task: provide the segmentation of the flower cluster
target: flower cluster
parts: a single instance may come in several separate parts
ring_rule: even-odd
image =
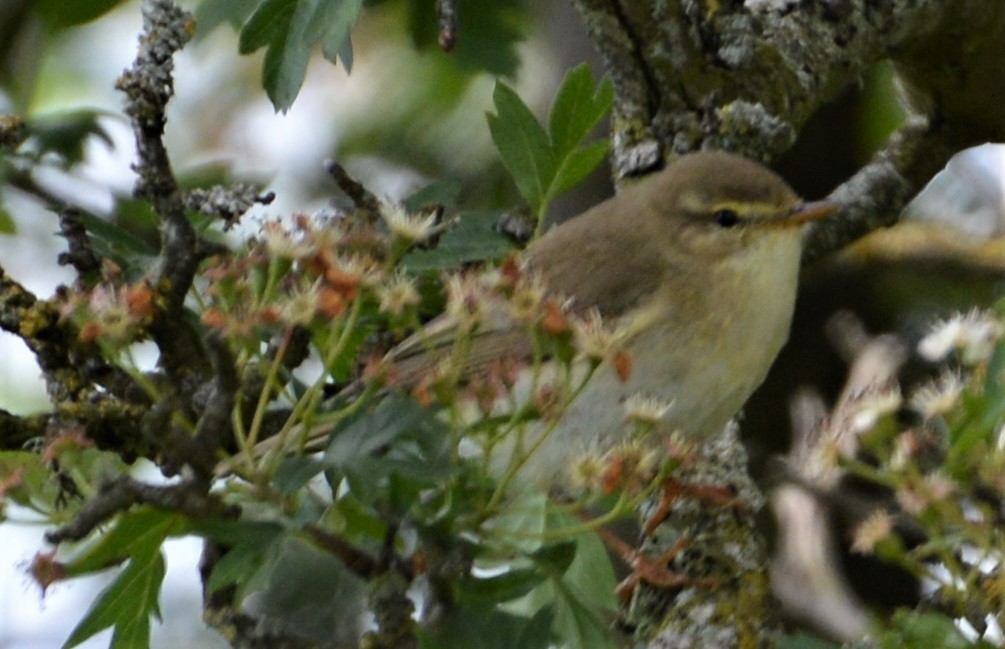
[[[129,284],[122,283],[118,275],[114,274],[109,279],[82,293],[73,294],[65,303],[61,315],[77,323],[79,340],[86,343],[97,342],[115,348],[127,346],[141,338],[155,313],[157,297],[152,287],[145,281]]]
[[[960,314],[935,324],[927,335],[919,342],[918,351],[921,356],[932,363],[944,360],[952,353],[957,353],[962,363],[969,367],[988,360],[995,346],[1005,332],[1005,324],[993,314],[975,309],[965,314]]]
[[[320,325],[342,316],[361,293],[374,290],[386,281],[387,236],[365,221],[351,217],[315,218],[299,215],[289,225],[274,220],[263,224],[258,238],[252,240],[244,254],[214,261],[205,275],[211,281],[204,291],[209,303],[202,313],[203,323],[236,338],[253,338],[257,332],[275,327]],[[406,297],[407,304],[393,307],[399,315],[419,301]],[[404,293],[400,287],[395,292]]]

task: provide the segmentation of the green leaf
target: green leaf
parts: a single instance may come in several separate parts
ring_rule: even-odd
[[[223,23],[229,23],[236,31],[244,24],[259,4],[259,0],[202,0],[196,10],[195,15],[198,32],[196,37],[201,39],[209,34]]]
[[[254,11],[242,27],[239,37],[238,50],[240,54],[249,54],[262,47],[269,46],[275,39],[280,37],[287,31],[298,4],[298,0],[264,0]]]
[[[128,559],[138,557],[147,557],[158,552],[165,539],[169,536],[183,533],[185,525],[184,518],[179,514],[147,507],[138,507],[126,512],[119,516],[112,529],[102,535],[93,546],[67,564],[66,568],[68,576],[77,576],[102,570]]]
[[[496,209],[496,211],[484,211],[462,212],[458,215],[456,223],[444,233],[436,247],[428,250],[414,250],[405,255],[401,262],[401,268],[414,273],[436,270],[456,269],[469,263],[501,259],[516,250],[514,243],[506,236],[497,231],[496,226],[504,212]]]
[[[276,111],[286,112],[294,101],[304,80],[310,56],[310,48],[304,44],[303,36],[310,16],[310,0],[266,0],[251,17],[242,30],[239,42],[239,50],[242,54],[251,52],[266,44],[267,48],[262,71],[262,83]]]
[[[239,52],[246,55],[262,47],[267,47],[262,73],[263,85],[276,110],[286,112],[294,101],[302,85],[313,46],[321,41],[324,55],[331,61],[343,50],[350,30],[361,9],[361,0],[264,0],[246,22],[240,33]]]
[[[594,93],[593,77],[589,67],[584,63],[571,70],[559,88],[549,118],[549,129],[553,146],[562,154],[573,151],[591,132],[607,113],[613,103],[613,86],[609,79],[604,78]]]
[[[417,48],[433,51],[454,67],[454,77],[458,73],[470,76],[483,71],[498,77],[511,77],[515,75],[520,63],[517,46],[525,37],[531,24],[531,17],[526,0],[493,0],[489,2],[455,2],[460,31],[458,41],[448,57],[443,57],[438,42],[438,22],[434,0],[407,0],[409,26],[412,38]]]
[[[585,533],[576,537],[574,559],[563,575],[563,582],[577,598],[592,609],[597,610],[616,611],[618,604],[615,593],[618,582],[608,551],[596,533]],[[564,526],[576,523],[574,518],[568,517]]]
[[[538,491],[528,491],[523,493],[498,515],[486,522],[486,528],[491,542],[502,542],[508,547],[529,555],[539,550],[543,545],[541,539],[547,525],[549,502],[547,495]]]
[[[111,646],[125,648],[149,646],[149,615],[159,615],[158,597],[165,572],[165,563],[159,548],[152,551],[145,547],[132,557],[128,565],[110,585],[101,593],[85,616],[76,626],[62,647],[68,649],[77,645],[110,626],[115,627]]]
[[[64,28],[89,22],[107,13],[120,4],[125,0],[37,0],[36,8],[39,14],[50,27]]]
[[[441,205],[448,209],[455,206],[462,189],[462,184],[457,178],[444,178],[423,187],[409,196],[403,201],[403,205],[408,212],[416,212],[429,205],[434,204]]]
[[[566,542],[544,546],[530,555],[535,566],[548,580],[529,593],[527,597],[519,602],[519,610],[536,611],[549,607],[554,613],[553,631],[562,639],[561,645],[573,647],[593,647],[609,649],[615,646],[602,613],[615,610],[617,606],[614,594],[616,580],[605,549],[596,534],[587,531]],[[509,520],[529,530],[542,526],[539,537],[575,526],[578,520],[566,512],[557,511],[549,504],[545,504],[544,521],[540,521],[541,514],[535,514],[531,499],[527,504],[526,523],[522,524],[518,518]]]
[[[119,223],[102,218],[86,212],[81,212],[79,217],[90,239],[94,253],[100,257],[106,257],[114,261],[123,271],[127,280],[133,281],[148,270],[151,260],[157,255],[158,249]],[[137,201],[133,199],[119,199],[117,210],[123,218],[127,215],[130,220],[139,218],[135,212],[142,212],[152,218],[152,213],[149,203]]]
[[[340,354],[334,357],[326,369],[331,377],[338,383],[343,383],[347,381],[356,365],[358,353],[369,339],[375,328],[373,322],[360,322],[349,333]],[[342,334],[344,330],[332,328],[331,323],[323,322],[315,324],[311,331],[312,335],[312,341],[319,350],[328,350],[330,345],[334,345]]]
[[[239,602],[250,592],[263,588],[273,573],[278,557],[281,535],[277,535],[264,543],[244,542],[229,549],[214,566],[206,585],[207,589],[212,593],[222,588],[234,585],[239,586],[235,600]]]
[[[2,204],[0,204],[0,235],[12,235],[17,233],[17,228],[16,223],[8,211],[3,208]],[[0,203],[2,203],[2,194],[0,194]]]
[[[284,532],[284,528],[277,523],[258,521],[213,519],[198,519],[188,521],[186,528],[187,533],[194,534],[228,545],[238,545],[242,543],[250,543],[260,545],[268,544]]]
[[[584,145],[584,141],[612,106],[614,89],[606,78],[594,91],[592,75],[584,64],[569,72],[559,89],[549,119],[549,134],[544,130],[513,90],[498,82],[494,94],[496,114],[488,114],[489,128],[502,162],[514,179],[518,189],[538,219],[543,219],[548,205],[555,197],[583,180],[606,156],[608,143],[604,140]]]
[[[580,597],[561,579],[553,582],[556,594],[554,602],[555,618],[553,627],[565,646],[576,647],[589,647],[593,649],[618,649],[606,622],[599,616],[596,610],[586,605]]]
[[[315,476],[321,473],[325,468],[325,464],[311,457],[299,456],[292,456],[283,459],[272,478],[272,485],[281,493],[290,495],[305,485]]]
[[[840,649],[840,645],[826,640],[817,636],[809,634],[805,632],[799,632],[792,635],[782,637],[778,641],[778,649]]]
[[[530,558],[548,575],[556,578],[562,576],[573,562],[576,554],[576,542],[568,541],[544,546],[532,554]]]
[[[523,649],[546,649],[550,639],[551,618],[549,610],[544,609],[531,618],[512,614],[498,609],[466,605],[462,603],[458,606],[451,607],[435,627],[420,631],[420,646],[424,649],[509,649],[516,647]]]
[[[545,578],[539,570],[527,568],[509,570],[501,574],[486,578],[478,578],[474,576],[467,576],[458,583],[461,598],[488,603],[503,603],[524,596],[536,587],[540,585]]]
[[[4,501],[9,499],[23,506],[38,510],[52,510],[59,490],[50,470],[42,461],[38,453],[26,451],[1,451],[0,456],[0,484],[6,485],[0,498],[0,514],[2,514]]]
[[[448,438],[446,425],[437,418],[437,410],[424,408],[405,395],[393,394],[382,400],[373,411],[364,410],[333,436],[323,457],[325,464],[337,475],[329,478],[333,484],[343,475],[349,482],[350,488],[361,501],[370,503],[381,498],[390,498],[391,476],[408,477],[411,490],[418,485],[431,486],[444,477],[449,467]]]
[[[567,157],[562,161],[550,188],[550,192],[554,195],[560,194],[576,185],[586,178],[606,157],[610,143],[606,140],[598,140],[584,147],[571,151]]]
[[[320,40],[322,45],[322,53],[326,60],[335,63],[343,52],[343,48],[348,45],[349,49],[348,62],[342,59],[347,71],[351,68],[351,43],[349,39],[349,33],[357,18],[362,7],[362,0],[321,0],[311,19],[309,27],[305,35],[305,44],[309,49],[316,42]]]
[[[207,588],[211,593],[234,584],[238,587],[235,601],[241,602],[248,593],[264,589],[278,559],[281,543],[291,533],[279,523],[245,520],[200,519],[188,521],[186,532],[206,538],[228,547],[222,557],[215,564],[206,583]]]
[[[265,619],[292,634],[330,646],[354,646],[357,640],[355,633],[363,608],[365,585],[360,579],[346,569],[341,561],[329,553],[318,549],[301,539],[289,538],[283,542],[281,552],[263,595],[261,603]]]
[[[918,613],[911,611],[899,611],[894,614],[890,628],[879,640],[879,646],[884,649],[960,649],[979,647],[991,647],[992,645],[983,641],[972,643],[966,639],[955,625],[952,619],[937,613]]]
[[[536,213],[547,198],[546,191],[552,180],[557,167],[547,135],[529,109],[512,89],[500,82],[496,84],[493,95],[496,111],[495,115],[488,115],[490,132],[503,163],[512,176],[522,196]]]
[[[544,607],[534,615],[524,628],[518,640],[513,646],[520,647],[526,649],[544,649],[551,646],[551,631],[554,619],[554,611],[549,607]]]
[[[85,142],[92,136],[98,138],[111,148],[115,144],[106,129],[99,124],[98,118],[112,115],[105,111],[86,109],[80,110],[64,111],[33,118],[27,125],[28,131],[41,151],[58,154],[68,166],[77,163],[83,159],[83,150]]]

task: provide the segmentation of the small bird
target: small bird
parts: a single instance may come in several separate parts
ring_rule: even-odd
[[[619,370],[610,359],[599,365],[544,440],[524,440],[537,446],[520,473],[540,485],[554,484],[557,475],[586,451],[609,449],[631,433],[625,421],[625,402],[634,396],[667,406],[653,432],[663,436],[679,430],[688,438],[703,439],[720,432],[763,380],[789,334],[800,266],[802,224],[832,214],[838,206],[831,202],[803,202],[780,176],[756,162],[729,153],[708,151],[681,156],[664,169],[637,182],[610,199],[556,227],[527,248],[523,256],[527,270],[537,275],[549,292],[570,299],[573,312],[597,312],[605,324],[618,332],[619,346],[629,355],[630,371]],[[400,384],[412,384],[453,348],[458,325],[445,314],[390,351],[387,357],[397,368]],[[465,372],[478,372],[499,356],[531,357],[533,349],[525,328],[503,318],[481,323],[471,336]]]

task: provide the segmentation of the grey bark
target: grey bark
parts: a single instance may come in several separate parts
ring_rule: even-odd
[[[838,217],[817,225],[807,233],[804,263],[809,263],[881,227],[892,225],[907,204],[960,149],[987,141],[1005,141],[1005,70],[1001,46],[1005,39],[1005,3],[968,0],[574,0],[615,84],[616,95],[612,129],[612,165],[615,182],[653,170],[675,155],[706,148],[725,149],[769,162],[792,145],[806,120],[879,61],[893,61],[911,116],[870,162],[830,194],[844,206]],[[702,616],[675,607],[638,606],[639,598],[653,597],[654,587],[640,587],[633,613],[639,640],[651,647],[690,646],[770,646],[777,624],[766,579],[745,581],[741,599],[736,588],[721,588],[711,600],[703,594]],[[703,551],[693,556],[726,555],[737,542],[735,526],[710,506],[700,526],[711,523],[715,530],[701,529]],[[711,640],[708,633],[720,627],[710,621],[732,619],[746,634],[724,633]],[[759,552],[762,567],[767,565],[765,544],[749,541],[742,544]],[[696,529],[678,524],[668,536],[694,535]],[[702,565],[685,566],[683,557],[673,567],[704,574]],[[713,453],[706,473],[714,475],[717,461]],[[660,595],[680,600],[681,592]],[[740,532],[757,536],[752,527]]]

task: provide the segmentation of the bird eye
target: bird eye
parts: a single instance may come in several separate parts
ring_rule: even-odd
[[[740,220],[738,214],[733,209],[718,209],[713,215],[715,222],[720,226],[724,228],[730,228],[738,224]]]

